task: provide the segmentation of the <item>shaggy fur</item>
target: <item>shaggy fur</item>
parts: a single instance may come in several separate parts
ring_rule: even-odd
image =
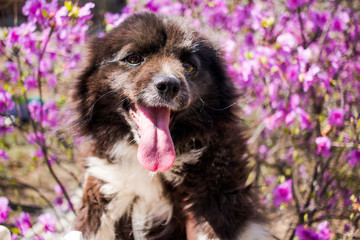
[[[76,126],[80,134],[88,137],[93,147],[92,156],[86,162],[87,174],[82,201],[73,228],[82,231],[86,239],[186,239],[186,223],[191,215],[196,224],[196,229],[199,239],[264,239],[266,234],[256,223],[260,219],[257,209],[257,199],[250,187],[245,185],[249,172],[244,154],[246,146],[235,103],[238,97],[232,82],[226,74],[220,52],[208,38],[193,30],[181,19],[149,13],[142,13],[131,16],[102,39],[95,39],[90,46],[90,56],[86,65],[77,81],[73,97],[76,102]],[[137,160],[138,147],[142,137],[136,119],[132,114],[139,112],[139,106],[170,110],[169,129],[176,155],[175,163],[166,171],[153,173],[144,168]],[[168,87],[168,82],[176,82]],[[159,80],[166,84],[157,84]]]

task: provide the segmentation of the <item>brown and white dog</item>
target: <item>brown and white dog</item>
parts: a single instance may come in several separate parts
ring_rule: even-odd
[[[131,16],[103,38],[94,40],[90,47],[90,57],[77,81],[73,97],[76,102],[76,126],[82,136],[88,136],[93,146],[92,156],[86,160],[87,173],[82,202],[73,225],[75,229],[83,232],[85,239],[109,240],[116,239],[240,239],[246,240],[267,238],[267,234],[258,223],[260,218],[257,209],[257,201],[252,189],[245,185],[249,172],[244,154],[246,147],[242,129],[239,124],[236,92],[233,84],[226,74],[220,52],[208,38],[191,28],[181,19],[168,16],[161,16],[150,13],[139,13]]]

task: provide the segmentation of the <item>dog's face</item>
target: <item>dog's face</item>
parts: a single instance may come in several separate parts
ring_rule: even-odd
[[[184,138],[180,130],[187,131],[195,130],[189,133],[195,136],[199,126],[203,127],[215,117],[211,116],[211,108],[223,108],[233,100],[233,94],[228,91],[229,82],[224,73],[218,53],[207,39],[197,32],[192,30],[178,19],[147,13],[133,15],[125,20],[120,26],[101,39],[94,41],[90,48],[90,58],[87,66],[79,78],[74,96],[78,103],[77,110],[80,116],[77,122],[83,134],[92,136],[99,147],[106,152],[118,139],[126,139],[131,142],[135,141],[138,146],[138,160],[147,169],[151,171],[165,171],[173,165],[175,158],[175,150],[174,143]],[[180,128],[186,125],[191,127],[186,130]],[[225,94],[229,97],[223,96],[221,101],[219,96]]]

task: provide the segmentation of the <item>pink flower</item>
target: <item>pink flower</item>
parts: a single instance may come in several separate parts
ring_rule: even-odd
[[[9,161],[9,157],[6,152],[2,149],[0,149],[0,160],[1,158],[4,159],[5,161]]]
[[[8,207],[9,202],[7,198],[5,197],[0,197],[0,224],[1,224],[7,221],[8,217],[8,214],[10,211],[11,210],[9,206]]]
[[[37,150],[31,153],[31,155],[34,159],[36,156],[37,159],[45,157],[44,156],[44,154],[42,150],[40,149]]]
[[[54,101],[50,100],[43,105],[43,109],[41,112],[41,103],[36,100],[32,100],[28,105],[29,110],[32,118],[39,122],[41,121],[42,126],[47,127],[54,127],[57,125],[58,115],[58,110]]]
[[[14,129],[14,127],[9,124],[12,124],[7,121],[6,120],[4,117],[0,116],[0,132],[1,136],[3,134],[9,133],[7,132],[12,132]]]
[[[321,240],[329,240],[331,236],[331,232],[328,227],[328,223],[329,222],[325,221],[320,223],[319,224],[317,227],[319,238]]]
[[[43,225],[43,229],[45,233],[48,232],[55,233],[56,231],[55,227],[56,223],[56,219],[55,218],[52,214],[48,213],[43,213],[38,217],[38,221]]]
[[[306,113],[302,108],[298,107],[295,108],[295,109],[286,115],[285,120],[286,125],[288,126],[291,125],[296,119],[300,124],[300,128],[302,129],[306,129],[311,127],[310,119],[311,119],[309,114]]]
[[[57,76],[53,74],[49,74],[48,79],[48,85],[50,88],[54,88],[56,86],[57,82]]]
[[[95,7],[95,4],[91,2],[86,3],[83,7],[82,6],[79,10],[78,16],[81,18],[91,19],[90,18],[92,17],[91,10],[91,9]]]
[[[307,92],[316,80],[315,77],[320,71],[320,67],[315,64],[313,64],[308,71],[303,74],[303,87],[305,92]]]
[[[11,93],[5,90],[1,87],[0,88],[0,113],[5,112],[3,111],[8,111],[12,110],[15,106],[14,102],[12,101],[12,97]]]
[[[47,75],[51,69],[51,65],[52,65],[50,58],[45,58],[41,59],[39,67],[41,76],[47,76]]]
[[[63,194],[63,192],[59,184],[58,184],[54,187],[54,191],[58,196],[62,196]]]
[[[305,227],[301,225],[296,228],[295,236],[299,237],[298,238],[298,240],[320,240],[319,236],[318,235],[315,230],[306,228]]]
[[[343,125],[344,121],[344,109],[338,108],[334,109],[333,109],[329,112],[328,117],[329,124],[332,126],[339,126],[339,127]]]
[[[27,91],[28,90],[34,89],[38,87],[38,83],[36,77],[31,75],[32,76],[27,76],[24,81],[24,85]]]
[[[281,207],[279,206],[283,203],[287,203],[288,205],[293,197],[292,192],[292,181],[293,180],[289,179],[275,187],[272,192],[274,197],[273,204],[277,207]]]
[[[44,144],[46,137],[46,135],[44,134],[42,134],[38,132],[37,134],[33,133],[28,135],[27,139],[30,144],[37,144],[39,140],[40,145],[41,144]]]
[[[276,42],[279,43],[284,51],[289,53],[290,52],[296,47],[298,43],[295,37],[290,33],[283,33],[277,37]]]
[[[332,144],[331,140],[326,136],[321,136],[323,137],[318,137],[315,139],[315,143],[317,144],[316,154],[320,154],[324,156],[325,157],[329,157],[330,155],[330,151]]]
[[[12,62],[6,62],[6,68],[8,72],[10,77],[10,81],[15,84],[18,82],[20,74],[18,68],[16,64]]]
[[[56,12],[58,4],[57,1],[46,2],[46,0],[27,0],[24,5],[22,9],[22,13],[26,16],[28,17],[28,21],[32,21],[42,25],[45,26],[49,26],[48,19],[44,16],[44,12],[46,12],[48,16],[49,15]]]
[[[349,155],[350,155],[348,162],[349,165],[353,167],[354,166],[358,164],[359,162],[360,164],[360,150],[356,149],[358,150],[355,150],[351,151]]]
[[[335,31],[341,32],[346,30],[347,24],[349,23],[350,19],[350,17],[348,13],[346,12],[342,12],[338,15],[340,16],[335,17],[332,22],[332,29]]]
[[[57,158],[56,154],[53,154],[49,157],[48,161],[49,159],[49,164],[52,165],[56,162],[56,158]]]
[[[290,10],[294,11],[295,10],[297,9],[295,8],[301,7],[307,3],[307,1],[305,0],[287,0],[286,5],[289,9]]]
[[[327,22],[329,18],[330,13],[326,11],[321,13],[319,12],[308,12],[311,14],[310,16],[313,22],[316,27],[321,29],[322,30]]]
[[[28,107],[30,112],[31,117],[38,122],[42,121],[41,120],[41,103],[37,100],[33,100],[28,103]]]
[[[58,109],[54,101],[52,100],[50,100],[46,102],[43,107],[43,117],[44,115],[43,122],[43,126],[47,126],[54,127],[57,125],[58,117]]]
[[[15,226],[20,230],[20,234],[23,235],[25,234],[28,229],[32,227],[31,221],[31,217],[30,217],[29,213],[21,212],[19,216],[15,221]]]
[[[326,221],[322,222],[317,226],[317,232],[313,229],[305,228],[305,227],[301,225],[296,228],[295,236],[299,237],[298,238],[298,240],[329,240],[331,236],[331,232],[328,228],[328,222]]]

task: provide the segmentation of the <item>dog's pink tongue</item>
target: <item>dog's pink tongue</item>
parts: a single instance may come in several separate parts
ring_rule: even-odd
[[[140,138],[137,155],[138,161],[147,169],[151,171],[161,172],[169,169],[173,164],[175,160],[175,154],[174,145],[169,130],[170,110],[166,108],[160,108],[147,107],[140,105],[138,105],[137,115],[138,127]]]

